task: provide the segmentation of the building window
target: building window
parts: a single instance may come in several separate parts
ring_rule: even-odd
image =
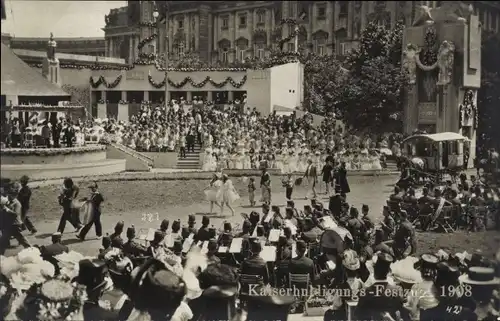
[[[339,44],[339,50],[338,54],[342,56],[348,55],[347,54],[347,44],[343,42]]]
[[[257,24],[264,24],[265,22],[265,11],[258,11],[257,14]]]
[[[290,52],[294,52],[295,50],[295,44],[293,43],[288,43],[287,45],[288,49],[287,47],[288,50],[286,51]]]
[[[317,8],[317,19],[325,19],[326,17],[326,9],[325,5],[319,5]]]
[[[254,50],[255,48],[254,57],[255,57],[262,60],[263,59],[265,58],[265,52],[266,38],[263,36],[259,36],[254,39]]]
[[[222,19],[222,27],[220,28],[224,29],[228,29],[229,25],[229,17],[227,16],[223,16]]]
[[[238,60],[243,61],[245,60],[249,42],[247,39],[243,38],[239,38],[236,42],[237,54]]]
[[[246,51],[248,50],[244,49],[238,49],[238,60],[242,62],[245,61],[246,55]]]
[[[178,20],[178,29],[183,29],[184,23],[184,21],[182,20]]]
[[[185,46],[183,42],[181,42],[178,46],[178,52],[179,56],[183,56],[185,52]]]
[[[313,45],[314,47],[314,52],[319,55],[325,55],[326,53],[326,42],[327,36],[323,35],[325,34],[320,34],[315,37]]]
[[[221,60],[223,63],[227,63],[228,61],[228,54],[229,52],[228,48],[223,48],[221,54]]]
[[[348,3],[344,2],[340,2],[339,5],[339,15],[340,17],[344,17],[348,15]]]
[[[247,26],[247,18],[246,14],[242,14],[240,15],[239,16],[239,28],[246,28]]]

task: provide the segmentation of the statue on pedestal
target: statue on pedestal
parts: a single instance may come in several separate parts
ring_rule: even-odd
[[[438,85],[445,85],[450,84],[453,71],[454,64],[454,60],[455,46],[451,41],[446,41],[445,39],[442,43],[439,49],[438,56],[438,66],[439,68]]]
[[[402,64],[409,78],[409,84],[413,84],[412,85],[416,83],[417,71],[417,55],[418,55],[420,51],[417,47],[416,45],[410,43],[408,44],[407,44],[406,48],[403,52],[403,62]]]
[[[55,55],[56,51],[57,44],[55,40],[54,39],[53,33],[50,33],[50,38],[48,42],[47,55],[48,60],[52,62],[52,61],[56,61]]]

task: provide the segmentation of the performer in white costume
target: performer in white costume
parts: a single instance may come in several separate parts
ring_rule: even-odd
[[[225,204],[230,210],[233,217],[235,214],[235,212],[231,205],[233,203],[240,198],[239,194],[237,192],[228,176],[224,174],[222,177],[222,184],[219,189],[217,193],[217,200],[221,205],[221,215],[223,215],[224,209]]]
[[[213,214],[213,206],[214,204],[221,208],[222,211],[222,207],[220,203],[218,202],[217,195],[222,184],[222,182],[219,178],[217,174],[214,174],[212,180],[211,180],[209,185],[205,191],[204,192],[206,196],[206,200],[210,202],[210,214]]]

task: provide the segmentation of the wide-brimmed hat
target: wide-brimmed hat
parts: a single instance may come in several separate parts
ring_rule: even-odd
[[[348,250],[343,253],[343,256],[342,263],[345,268],[349,270],[354,271],[360,268],[360,261],[356,253],[357,252],[355,252],[351,250]]]
[[[104,260],[95,259],[89,260],[91,259],[84,259],[79,262],[79,269],[78,276],[73,280],[80,284],[89,287],[93,287],[97,285],[103,281],[105,276],[107,272],[107,266]]]
[[[418,258],[412,257],[408,257],[404,259],[391,264],[391,269],[393,278],[398,281],[403,283],[410,284],[414,284],[421,283],[422,279],[420,271],[416,270],[414,267],[415,262],[418,261]]]
[[[467,274],[461,275],[459,278],[460,282],[465,284],[476,285],[496,285],[500,284],[500,278],[495,277],[495,272],[493,268],[481,267],[470,267]]]

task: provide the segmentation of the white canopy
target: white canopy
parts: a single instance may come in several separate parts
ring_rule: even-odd
[[[469,139],[457,133],[451,132],[441,132],[443,133],[431,134],[425,134],[415,135],[408,138],[403,141],[403,143],[405,143],[412,140],[419,139],[425,139],[430,140],[436,142],[448,141],[457,140],[468,141]]]

